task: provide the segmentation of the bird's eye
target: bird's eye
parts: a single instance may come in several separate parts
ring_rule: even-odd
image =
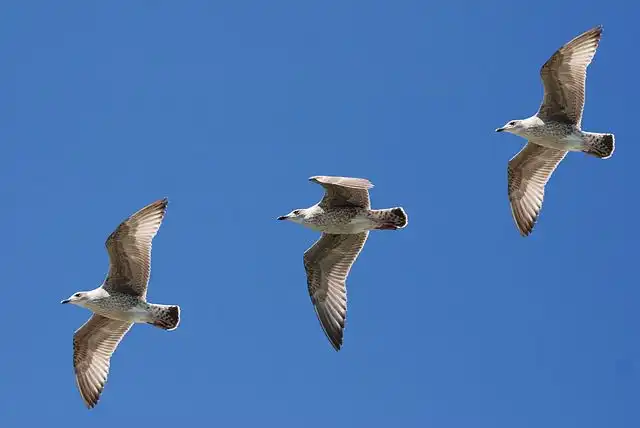
[[[295,215],[299,215],[300,211],[298,210],[294,210],[293,213]]]
[[[80,297],[81,295],[81,293],[78,293],[74,294],[74,297]]]
[[[516,122],[514,121],[513,121],[508,124],[512,126],[516,124]]]

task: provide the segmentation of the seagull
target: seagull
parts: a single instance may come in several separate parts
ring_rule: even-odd
[[[404,209],[400,207],[377,210],[371,209],[368,189],[374,186],[369,180],[361,178],[322,176],[313,176],[309,180],[324,186],[325,194],[321,201],[312,207],[294,210],[290,213],[277,219],[292,221],[322,233],[320,239],[304,253],[303,261],[307,277],[308,290],[317,316],[326,335],[335,350],[339,351],[342,346],[347,307],[346,279],[352,266],[365,244],[370,230],[396,230],[406,227],[408,219]]]
[[[82,398],[89,409],[96,406],[108,377],[111,356],[124,336],[135,323],[146,323],[167,330],[174,330],[178,326],[180,319],[180,306],[147,303],[146,298],[150,267],[152,240],[156,234],[163,220],[168,202],[166,198],[152,203],[142,209],[123,222],[118,227],[107,239],[106,246],[110,260],[109,272],[102,285],[94,290],[78,292],[60,303],[64,304],[69,303],[88,309],[94,313],[89,320],[74,333],[73,344],[74,355],[73,360],[76,382]]]
[[[544,89],[544,96],[541,106],[535,115],[523,120],[512,120],[495,132],[503,131],[518,135],[528,140],[523,149],[508,162],[508,193],[512,212],[517,228],[522,236],[528,236],[532,230],[541,210],[545,187],[553,172],[569,151],[585,153],[601,159],[608,159],[613,154],[615,143],[614,134],[585,132],[581,130],[581,122],[585,99],[586,71],[594,56],[602,35],[602,26],[597,26],[578,36],[557,50],[543,66],[540,73]]]

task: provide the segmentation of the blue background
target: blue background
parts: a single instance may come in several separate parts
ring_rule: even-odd
[[[0,136],[1,230],[3,346],[0,355],[0,423],[2,427],[175,426],[568,428],[640,426],[640,295],[637,277],[638,155],[638,4],[617,2],[402,1],[145,1],[132,2],[42,1],[4,2],[0,7]],[[506,164],[525,142],[517,137],[493,132],[498,125],[534,114],[542,97],[539,67],[561,45],[596,24],[604,24],[603,40],[589,72],[583,127],[588,131],[616,133],[617,151],[606,161],[570,153],[551,179],[540,220],[529,239],[520,237],[511,218],[506,191]],[[134,326],[113,356],[110,377],[97,408],[85,409],[72,377],[72,335],[89,317],[87,310],[58,304],[72,293],[100,286],[109,265],[103,242],[119,222],[147,204],[167,195],[170,208],[154,243],[150,301],[182,305],[182,325],[170,333],[144,325]],[[293,209],[310,206],[322,197],[322,188],[306,180],[311,175],[342,175],[368,178],[377,186],[370,192],[374,208],[405,206],[410,225],[400,232],[374,231],[349,276],[349,313],[343,350],[336,354],[322,332],[307,294],[302,255],[319,234],[275,219]]]

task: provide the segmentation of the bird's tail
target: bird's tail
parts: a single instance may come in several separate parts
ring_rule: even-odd
[[[586,146],[583,152],[596,157],[604,159],[611,157],[615,148],[615,139],[613,134],[590,133],[584,132],[585,136],[584,141]]]
[[[167,305],[151,304],[151,311],[154,317],[153,321],[148,323],[154,326],[167,330],[173,330],[178,327],[180,320],[180,307],[176,305]]]
[[[394,230],[404,228],[408,223],[408,218],[406,213],[402,207],[396,207],[394,208],[377,210],[373,210],[374,217],[379,224],[379,226],[375,229],[389,229]]]

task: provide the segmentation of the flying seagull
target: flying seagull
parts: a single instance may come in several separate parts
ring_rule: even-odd
[[[399,207],[377,210],[371,209],[368,189],[374,187],[368,179],[325,176],[315,176],[308,179],[323,186],[326,193],[320,202],[310,208],[298,209],[277,219],[292,221],[322,233],[321,238],[304,253],[303,259],[307,277],[308,290],[318,318],[324,331],[335,350],[339,351],[342,346],[347,307],[346,279],[353,264],[365,244],[370,230],[394,230],[404,228],[408,222],[407,216],[403,208]]]
[[[146,298],[150,267],[152,240],[156,234],[163,220],[168,202],[167,198],[157,201],[145,207],[120,224],[116,230],[107,238],[106,245],[110,260],[109,273],[101,286],[91,291],[78,292],[60,303],[69,303],[89,309],[93,314],[89,320],[75,332],[73,342],[74,355],[73,360],[77,386],[84,401],[88,408],[92,408],[97,404],[107,379],[111,356],[124,336],[134,323],[147,323],[166,330],[174,330],[178,326],[180,318],[180,306],[147,303]]]
[[[602,34],[602,26],[597,26],[578,36],[557,50],[554,54],[543,66],[540,73],[544,88],[544,97],[538,112],[533,116],[523,120],[512,120],[495,132],[505,131],[525,138],[529,141],[522,150],[508,162],[508,193],[513,217],[522,236],[530,235],[541,209],[546,184],[558,165],[569,151],[582,152],[605,160],[613,154],[615,143],[613,134],[594,133],[581,131],[581,122],[585,99],[586,71],[594,56]]]

